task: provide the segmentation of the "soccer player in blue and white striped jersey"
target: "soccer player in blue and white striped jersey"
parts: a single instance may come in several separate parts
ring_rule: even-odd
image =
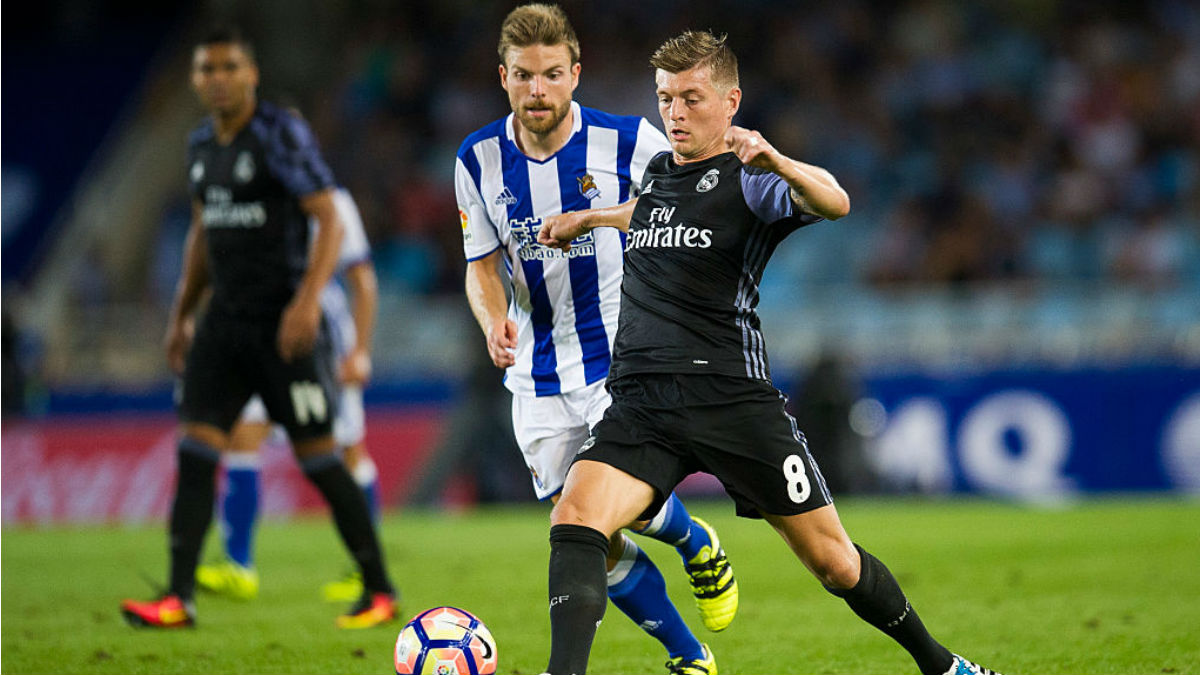
[[[557,6],[534,4],[513,9],[502,25],[499,48],[501,84],[508,94],[513,113],[470,134],[456,154],[456,190],[465,254],[468,260],[466,291],[494,364],[506,370],[505,383],[513,395],[514,430],[540,499],[556,501],[572,459],[611,401],[605,388],[619,309],[625,235],[610,227],[580,237],[566,253],[537,243],[542,218],[560,213],[622,203],[645,189],[640,180],[650,158],[670,147],[664,136],[642,117],[613,115],[580,106],[571,99],[581,71],[578,42],[564,13]],[[609,540],[607,593],[617,607],[667,647],[671,672],[704,675],[716,672],[711,650],[697,641],[667,597],[661,573],[630,538],[619,532]],[[737,584],[714,530],[691,515],[673,494],[652,521],[633,524],[635,531],[674,545],[684,560],[704,623],[711,630],[723,630],[737,611]],[[505,276],[511,285],[511,303],[506,299]]]

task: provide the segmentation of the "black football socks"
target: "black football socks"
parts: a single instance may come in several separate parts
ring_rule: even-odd
[[[564,524],[552,526],[550,532],[549,597],[552,638],[550,660],[546,671],[552,675],[583,675],[586,671],[591,645],[607,604],[606,573],[606,559],[609,543],[609,538],[597,530],[584,526]]]
[[[861,560],[861,571],[858,583],[850,589],[826,588],[831,593],[842,598],[857,615],[895,640],[912,655],[923,675],[941,675],[948,670],[953,661],[953,655],[930,635],[891,573],[883,563],[856,544]]]
[[[178,476],[169,524],[170,540],[170,592],[189,602],[193,598],[195,583],[195,571],[204,537],[212,519],[215,497],[215,475],[220,456],[218,451],[205,443],[185,436],[178,444]]]
[[[373,592],[395,593],[384,568],[382,552],[367,503],[363,493],[339,457],[331,452],[308,457],[300,460],[301,468],[310,481],[316,486],[330,506],[336,526],[344,544],[356,561],[363,575],[364,588]]]

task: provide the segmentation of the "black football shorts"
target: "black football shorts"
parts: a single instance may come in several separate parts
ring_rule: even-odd
[[[284,363],[276,347],[278,321],[236,319],[209,314],[201,320],[187,358],[179,410],[181,421],[209,424],[229,433],[252,394],[260,394],[271,420],[283,426],[293,442],[309,440],[330,434],[338,400],[334,356],[324,319],[312,353]]]
[[[609,383],[612,403],[575,460],[594,460],[609,464],[651,485],[656,491],[655,502],[642,514],[642,519],[652,517],[683,478],[701,470],[717,477],[735,503],[738,516],[795,515],[833,503],[827,487],[794,419],[785,411],[786,398],[768,382],[732,376],[643,373],[625,376]]]

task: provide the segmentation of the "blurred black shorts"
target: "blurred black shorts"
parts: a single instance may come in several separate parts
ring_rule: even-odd
[[[178,411],[182,422],[209,424],[229,433],[252,394],[260,394],[271,420],[285,427],[292,442],[309,440],[330,434],[337,404],[336,366],[327,327],[323,317],[317,340],[311,353],[284,363],[276,346],[278,321],[236,319],[208,314],[201,320],[187,359]]]

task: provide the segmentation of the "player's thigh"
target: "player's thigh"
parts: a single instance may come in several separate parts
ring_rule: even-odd
[[[180,391],[179,416],[184,425],[196,425],[213,427],[226,435],[230,432],[243,406],[252,394],[253,384],[243,363],[243,354],[240,348],[241,336],[235,324],[206,315],[198,328],[187,358]]]
[[[813,510],[793,515],[762,514],[783,538],[793,552],[803,563],[824,585],[839,588],[850,588],[857,582],[860,570],[860,557],[844,528],[833,503]]]
[[[297,454],[305,454],[305,449],[312,449],[314,443],[323,446],[327,437],[332,448],[333,421],[337,413],[339,390],[336,383],[334,357],[323,331],[311,353],[284,362],[275,349],[264,349],[261,355],[258,390],[272,420],[284,427]]]
[[[760,513],[792,515],[808,512],[833,502],[817,465],[808,450],[806,440],[784,408],[785,401],[779,393],[767,383],[741,378],[706,376],[689,377],[688,400],[697,423],[693,438],[694,451],[704,470],[716,476],[734,500],[739,515],[758,518]]]
[[[588,437],[587,421],[572,409],[564,395],[534,397],[513,394],[512,414],[514,434],[526,464],[530,471],[536,495],[541,501],[561,492],[573,458]]]
[[[576,455],[564,491],[569,490],[576,468],[586,463],[606,465],[650,488],[649,501],[642,503],[640,486],[625,493],[619,490],[611,493],[621,507],[628,501],[636,501],[641,508],[629,514],[628,519],[617,524],[622,527],[634,521],[649,519],[657,513],[680,481],[698,468],[686,451],[688,421],[686,413],[678,403],[678,391],[672,375],[649,375],[625,378],[611,384],[612,400],[603,417],[593,428],[590,436]],[[580,470],[585,477],[596,473],[595,466]],[[593,508],[608,508],[600,503]],[[613,473],[614,481],[621,479]]]
[[[566,524],[583,525],[598,530],[611,537],[616,531],[635,519],[654,502],[656,495],[655,488],[648,483],[609,464],[600,461],[580,460],[572,465],[561,495],[552,512],[551,521],[554,525]]]
[[[260,396],[255,394],[244,406],[230,435],[228,447],[231,452],[238,453],[256,453],[271,435],[273,430],[273,425]]]

